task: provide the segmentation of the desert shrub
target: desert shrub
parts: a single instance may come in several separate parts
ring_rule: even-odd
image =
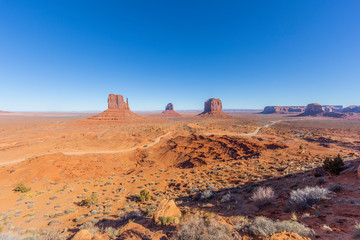
[[[302,236],[307,237],[312,236],[314,232],[313,231],[313,230],[305,226],[298,222],[289,220],[283,221],[272,221],[272,220],[265,217],[261,217],[256,217],[252,224],[251,223],[248,229],[248,230],[251,235],[257,236],[270,237],[272,234],[281,232],[285,231],[289,232],[293,232],[297,233]]]
[[[256,188],[252,195],[251,200],[254,201],[255,205],[259,207],[259,208],[264,206],[273,202],[275,198],[275,195],[273,189],[270,187],[260,187]]]
[[[90,196],[84,199],[80,202],[77,204],[80,206],[85,206],[90,207],[97,204],[98,202],[98,197],[96,193],[94,191]]]
[[[202,200],[206,200],[211,198],[215,196],[214,195],[213,191],[209,190],[205,190],[201,193],[200,198]]]
[[[306,187],[302,189],[293,190],[290,194],[289,205],[291,208],[298,209],[307,209],[311,207],[313,205],[321,201],[329,193],[329,189],[319,187],[315,186],[317,187]]]
[[[111,227],[106,227],[108,228],[105,228],[104,232],[108,234],[111,239],[117,238],[116,237],[119,231],[119,229]]]
[[[331,185],[327,188],[331,191],[337,193],[343,190],[343,188],[341,184],[329,184]]]
[[[119,214],[120,220],[120,221],[125,222],[131,220],[133,220],[139,218],[143,216],[142,212],[138,210],[132,210],[134,211],[123,212]]]
[[[181,222],[177,228],[173,238],[175,240],[220,240],[218,239],[225,240],[231,240],[236,239],[231,235],[231,231],[230,227],[222,223],[220,219],[216,216],[210,216],[206,217],[197,214],[188,216]]]
[[[326,158],[322,166],[325,171],[331,174],[338,175],[339,175],[341,170],[344,165],[343,159],[342,159],[339,154],[337,157],[333,158]]]
[[[354,225],[355,230],[353,236],[353,238],[360,238],[360,223],[356,222],[355,227]]]
[[[14,188],[13,191],[18,192],[24,193],[30,191],[31,189],[31,187],[27,187],[26,185],[22,183],[18,183]]]
[[[172,218],[170,217],[163,217],[159,219],[161,224],[161,225],[165,225],[172,224],[174,222]]]
[[[247,227],[252,222],[247,218],[249,217],[243,216],[237,216],[229,219],[229,223],[233,226],[235,230],[240,231]]]
[[[151,196],[149,191],[145,189],[141,191],[139,196],[139,200],[142,202],[149,201]]]
[[[20,236],[19,235],[8,232],[6,233],[0,233],[0,240],[16,240],[20,239]]]

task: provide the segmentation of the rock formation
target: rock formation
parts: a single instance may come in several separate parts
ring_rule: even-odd
[[[161,115],[165,117],[176,117],[181,116],[180,114],[175,111],[174,110],[173,104],[172,103],[168,103],[166,107],[165,106],[165,111],[163,111]]]
[[[125,103],[122,95],[109,94],[108,99],[108,109],[101,113],[96,115],[89,118],[90,120],[105,121],[111,121],[130,122],[135,121],[138,119],[142,119],[142,117],[132,112],[129,107],[128,100],[127,98]]]
[[[160,202],[160,203],[153,215],[153,219],[155,223],[160,223],[160,221],[162,218],[166,218],[165,219],[169,217],[174,220],[178,220],[181,218],[182,214],[178,207],[176,205],[174,201],[175,200],[169,200],[165,199]]]
[[[314,116],[319,115],[323,113],[324,113],[324,107],[323,109],[322,105],[315,103],[310,103],[312,104],[308,104],[303,115],[306,116]]]
[[[350,106],[343,109],[343,112],[348,113],[360,113],[360,105],[357,106],[353,105],[354,106]]]
[[[197,116],[204,117],[225,118],[230,118],[231,116],[222,111],[222,103],[220,99],[216,98],[211,98],[207,100],[204,105],[204,112],[201,113]]]
[[[141,240],[145,239],[160,240],[166,240],[168,239],[166,235],[161,232],[163,231],[152,232],[152,231],[137,223],[131,222],[129,222],[122,228],[119,231],[116,239],[123,240]]]
[[[263,111],[262,114],[286,114],[297,113],[301,113],[305,111],[305,106],[266,106]]]

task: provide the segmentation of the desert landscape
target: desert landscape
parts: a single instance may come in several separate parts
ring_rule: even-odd
[[[108,110],[96,115],[75,113],[69,114],[38,114],[4,113],[0,114],[0,195],[1,231],[28,239],[191,239],[193,234],[199,234],[208,239],[348,239],[359,233],[358,226],[360,200],[358,168],[360,160],[360,122],[355,119],[343,119],[320,116],[299,116],[297,112],[284,114],[263,114],[259,112],[223,113],[221,99],[210,99],[204,103],[204,111],[199,114],[174,112],[172,103],[167,105],[164,113],[139,115],[132,112],[122,96],[110,94],[108,100]],[[335,173],[334,166],[326,169],[324,162],[327,158],[335,159],[339,155],[343,162]],[[310,191],[296,199],[295,194],[305,190]]]

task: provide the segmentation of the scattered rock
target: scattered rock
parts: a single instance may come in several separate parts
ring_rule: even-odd
[[[122,228],[121,228],[117,236],[119,240],[142,240],[146,239],[159,240],[165,240],[169,239],[165,235],[160,232],[162,231],[155,232],[155,233],[144,227],[143,226],[133,222],[131,222],[127,224]]]

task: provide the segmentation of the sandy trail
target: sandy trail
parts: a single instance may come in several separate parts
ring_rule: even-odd
[[[282,120],[279,120],[275,121],[270,122],[272,123],[266,124],[266,125],[262,127],[258,127],[254,132],[248,133],[205,133],[203,134],[208,136],[211,135],[219,135],[236,136],[253,136],[257,135],[262,128],[266,128],[271,126],[272,125],[276,124],[276,123],[281,121]]]
[[[169,132],[165,134],[156,138],[153,142],[147,145],[135,147],[130,148],[126,149],[111,151],[93,151],[73,152],[56,152],[39,155],[38,156],[51,155],[49,154],[60,153],[67,155],[75,155],[94,154],[104,154],[119,153],[133,151],[138,149],[142,149],[151,147],[157,144],[161,141],[161,139],[169,135],[172,132]],[[29,158],[22,158],[16,160],[4,162],[0,163],[0,166],[2,166],[19,163],[20,162],[25,161]],[[35,157],[37,157],[36,156],[32,156]]]

